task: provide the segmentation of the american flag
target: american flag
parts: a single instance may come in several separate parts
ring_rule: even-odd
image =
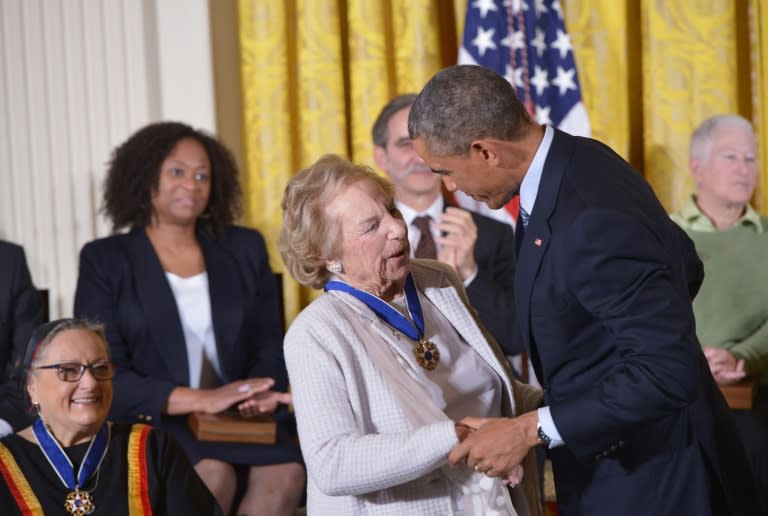
[[[575,135],[590,136],[590,127],[588,117],[581,98],[571,41],[566,31],[559,0],[468,0],[463,40],[458,59],[459,64],[473,64],[485,66],[505,76],[516,88],[518,95],[538,123],[551,125]],[[509,206],[507,210],[490,210],[483,202],[476,202],[458,191],[457,201],[466,208],[483,213],[513,225],[517,212],[516,206]]]

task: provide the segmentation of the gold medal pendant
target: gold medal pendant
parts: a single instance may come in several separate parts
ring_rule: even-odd
[[[435,344],[431,342],[420,339],[414,350],[417,362],[422,367],[429,371],[434,370],[438,365],[440,358],[440,353]]]
[[[95,507],[91,494],[87,492],[76,489],[76,490],[68,494],[65,501],[65,508],[67,513],[75,515],[88,515],[94,513]]]

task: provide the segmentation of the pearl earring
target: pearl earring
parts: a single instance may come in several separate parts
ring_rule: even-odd
[[[341,263],[337,261],[335,261],[330,263],[327,267],[328,270],[332,273],[337,274],[341,273],[343,269]]]
[[[38,414],[40,414],[41,410],[41,407],[39,402],[33,402],[33,406]]]

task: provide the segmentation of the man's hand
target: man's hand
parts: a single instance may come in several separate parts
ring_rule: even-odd
[[[450,463],[454,465],[465,458],[468,466],[491,477],[505,477],[519,466],[530,449],[539,443],[536,429],[538,421],[538,414],[534,411],[515,418],[475,418],[471,417],[463,419],[458,423],[476,429],[451,451],[448,458]]]
[[[454,267],[463,281],[468,278],[476,271],[476,263],[474,257],[474,248],[477,237],[477,229],[470,212],[456,207],[447,207],[437,224],[441,235],[438,242],[439,248],[437,259]]]
[[[744,359],[738,360],[727,349],[715,347],[705,346],[703,350],[712,374],[718,384],[731,384],[743,379],[746,375]]]

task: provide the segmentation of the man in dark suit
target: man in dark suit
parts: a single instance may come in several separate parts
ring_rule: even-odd
[[[563,515],[619,514],[623,515],[674,514],[717,515],[758,513],[753,481],[735,427],[696,338],[692,302],[704,275],[692,241],[669,217],[642,176],[604,144],[533,123],[507,80],[491,71],[478,66],[454,66],[432,77],[412,106],[408,125],[414,148],[451,191],[459,189],[497,209],[519,192],[523,232],[518,256],[515,295],[519,327],[545,391],[544,407],[516,418],[468,419],[463,422],[475,429],[448,457],[454,463],[465,458],[470,466],[493,477],[507,473],[532,446],[546,445],[553,464],[558,504]]]
[[[0,386],[0,436],[30,425],[34,418],[14,376],[15,361],[20,358],[35,327],[42,323],[43,309],[40,297],[32,282],[22,247],[11,243],[0,241],[0,371],[2,371],[2,382]]]
[[[448,202],[442,194],[440,178],[431,172],[414,150],[408,135],[407,119],[416,94],[405,94],[392,99],[382,110],[373,126],[374,158],[377,166],[386,172],[395,186],[396,203],[407,224],[412,253],[417,258],[437,259],[453,266],[463,281],[471,303],[478,312],[483,323],[509,356],[524,351],[514,316],[514,279],[515,269],[514,236],[509,226],[485,216],[467,211]]]

